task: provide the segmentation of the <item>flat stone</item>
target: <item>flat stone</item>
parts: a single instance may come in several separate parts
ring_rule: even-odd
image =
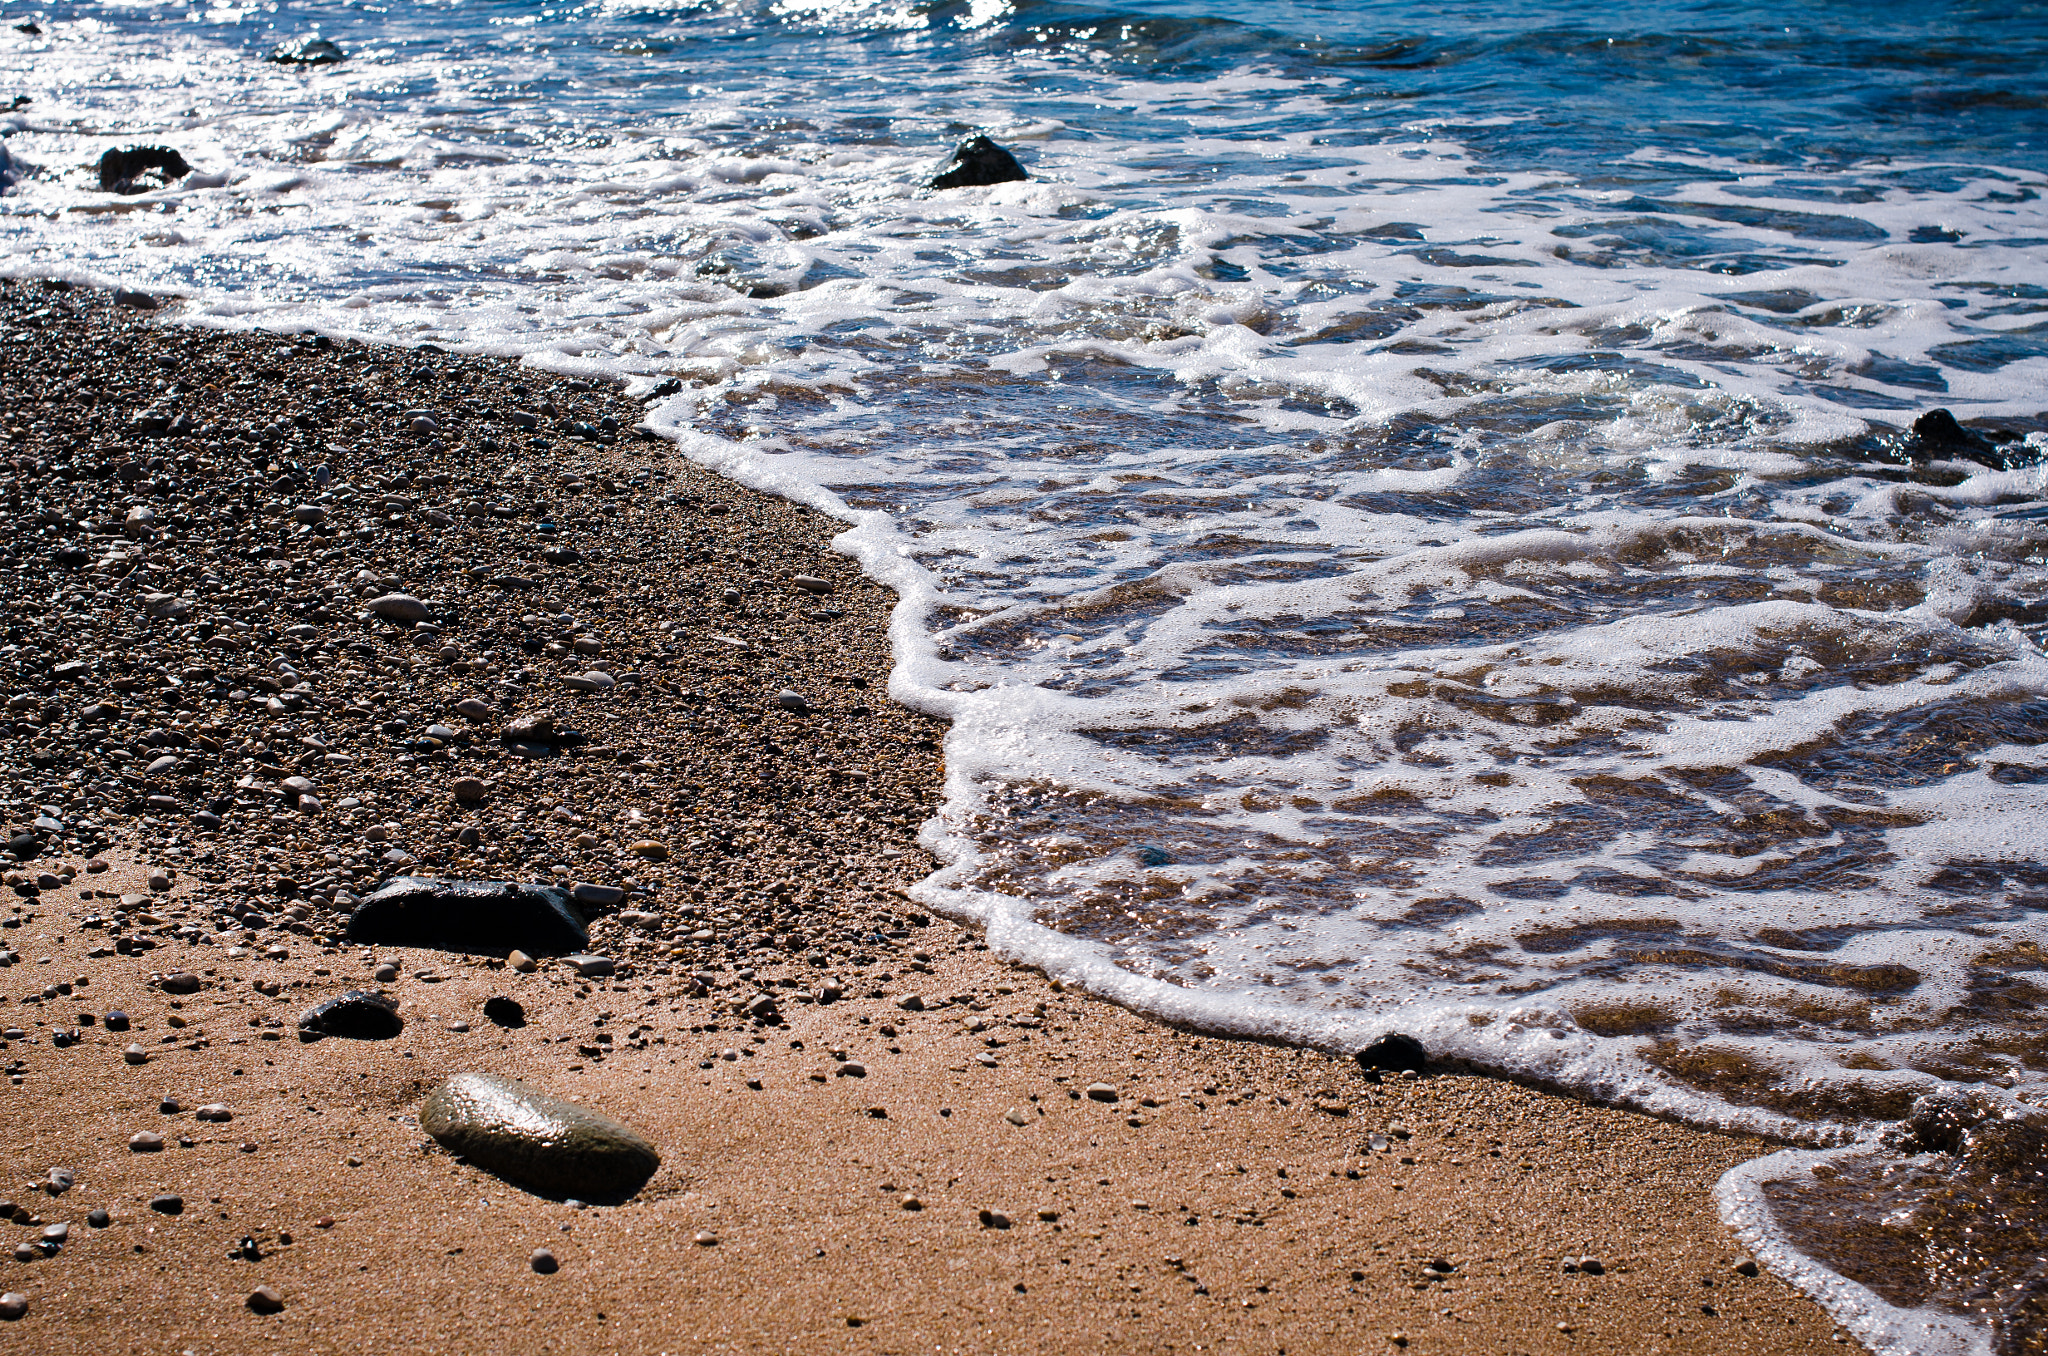
[[[184,971],[174,971],[164,976],[160,983],[161,989],[165,992],[175,994],[187,994],[196,993],[202,985],[197,975]]]
[[[210,1122],[226,1122],[232,1120],[232,1110],[224,1104],[213,1103],[199,1106],[194,1113],[197,1119]]]
[[[780,709],[799,714],[811,713],[812,707],[803,695],[791,689],[784,689],[774,698],[774,704]]]
[[[394,878],[361,900],[352,912],[347,931],[349,941],[377,945],[415,946],[462,952],[493,953],[514,949],[545,953],[577,950],[588,944],[587,924],[565,891],[555,887],[502,881],[449,881],[409,876]]]
[[[611,674],[594,670],[579,674],[564,675],[560,681],[572,690],[596,692],[609,690],[615,686],[617,681]]]
[[[656,840],[637,840],[629,845],[628,852],[635,857],[654,862],[666,862],[670,856],[670,850],[666,845]]]
[[[161,1151],[164,1147],[164,1138],[154,1131],[142,1131],[130,1136],[128,1143],[129,1150],[136,1153],[151,1153]]]
[[[472,720],[481,720],[486,719],[493,714],[494,708],[490,705],[477,698],[471,697],[458,702],[453,709],[460,715]]]
[[[152,1197],[148,1203],[151,1210],[164,1214],[177,1215],[183,1213],[184,1203],[182,1196],[170,1193],[162,1193]]]
[[[176,756],[166,755],[153,760],[145,769],[145,775],[151,777],[163,776],[176,771],[180,764],[180,760]]]
[[[921,995],[915,994],[910,994],[897,999],[895,1005],[901,1010],[913,1012],[924,1011],[925,1003]]]
[[[580,881],[571,888],[571,897],[576,903],[590,906],[607,907],[622,903],[626,893],[622,888]]]
[[[800,574],[792,578],[791,583],[797,587],[818,595],[828,594],[835,591],[835,587],[829,580],[806,574]]]
[[[366,608],[373,614],[388,620],[407,622],[426,621],[430,614],[426,604],[418,598],[405,593],[389,593],[370,600]]]
[[[404,1025],[394,1001],[383,995],[354,989],[328,999],[311,1008],[299,1017],[297,1027],[302,1040],[331,1036],[353,1039],[388,1039],[399,1035]]]
[[[1119,1092],[1113,1085],[1098,1082],[1090,1085],[1085,1089],[1085,1094],[1089,1099],[1106,1103],[1115,1103],[1119,1098]]]
[[[600,978],[612,976],[617,969],[614,958],[598,955],[580,954],[564,957],[565,963],[575,969],[579,976],[586,978]]]
[[[502,735],[509,742],[539,745],[550,745],[556,737],[555,714],[549,710],[540,710],[514,719],[503,726]]]
[[[492,1173],[543,1192],[588,1198],[630,1195],[639,1189],[660,1165],[660,1155],[651,1142],[633,1128],[582,1105],[560,1100],[507,1077],[469,1072],[446,1079],[420,1107],[419,1126],[442,1145]]]

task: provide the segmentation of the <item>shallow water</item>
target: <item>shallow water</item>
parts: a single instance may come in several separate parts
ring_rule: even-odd
[[[788,0],[778,4],[58,5],[0,39],[0,92],[30,96],[5,125],[20,181],[0,199],[0,269],[185,292],[200,324],[280,326],[478,348],[634,383],[694,456],[849,518],[845,547],[902,590],[894,695],[951,716],[949,805],[929,839],[950,864],[924,888],[1015,952],[1163,1017],[1349,1049],[1398,1027],[1444,1056],[1608,1099],[1821,1145],[1856,1138],[1951,1084],[2015,1105],[2048,1090],[2044,742],[2048,408],[2047,10],[2035,5],[1633,5],[1623,25],[1566,5],[1046,4]],[[107,146],[171,144],[198,173],[156,195],[103,195],[88,167]],[[977,128],[1018,150],[1031,181],[934,195],[918,185]],[[1976,460],[1914,447],[1901,431],[1935,405],[2010,440]],[[352,53],[335,68],[288,70],[257,58],[308,29]]]

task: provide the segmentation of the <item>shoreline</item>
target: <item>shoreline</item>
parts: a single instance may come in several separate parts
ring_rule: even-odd
[[[10,1275],[41,1346],[58,1351],[354,1347],[425,1351],[468,1336],[514,1350],[1053,1350],[1839,1351],[1833,1322],[1779,1280],[1745,1275],[1712,1199],[1721,1172],[1772,1147],[1468,1074],[1370,1080],[1351,1060],[1166,1028],[996,959],[970,930],[919,910],[902,891],[931,868],[914,835],[938,795],[941,723],[887,703],[889,593],[829,550],[833,521],[725,481],[630,433],[636,411],[613,392],[484,358],[171,328],[89,291],[6,283],[9,430],[17,609],[10,638],[10,831],[47,818],[0,977],[12,1065],[14,1203],[71,1235]],[[621,1117],[659,1145],[664,1164],[625,1205],[585,1209],[516,1189],[436,1147],[411,1119],[438,1079],[467,1069],[508,1074]],[[554,957],[526,975],[491,957],[346,941],[347,905],[388,874],[577,882],[595,889],[590,945],[615,971],[583,976]],[[388,990],[407,1025],[394,1040],[290,1039],[304,1008],[354,987]],[[480,1015],[488,997],[515,997],[526,1025],[501,1029]],[[426,625],[365,606],[398,593],[417,600]],[[62,1195],[27,1190],[60,1165],[77,1179]],[[548,710],[554,738],[503,733]],[[274,1315],[243,1304],[258,1283],[283,1297]],[[161,987],[173,966],[199,979],[187,995]],[[200,1122],[189,1108],[218,1101],[234,1119]],[[166,1190],[188,1203],[177,1217],[148,1208]],[[542,1276],[526,1260],[545,1245],[562,1265]],[[162,1134],[161,1152],[130,1152],[137,1131]]]

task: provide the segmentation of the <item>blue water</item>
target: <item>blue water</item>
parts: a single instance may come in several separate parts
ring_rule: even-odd
[[[2048,6],[1637,3],[1610,17],[1576,4],[904,3],[894,0],[561,6],[470,4],[53,5],[36,36],[0,29],[0,92],[31,100],[0,121],[19,180],[0,197],[0,272],[139,286],[183,297],[171,323],[302,328],[477,349],[626,384],[688,456],[845,517],[843,548],[901,591],[892,695],[949,716],[947,805],[925,836],[945,866],[920,889],[1016,955],[1161,1017],[1346,1049],[1399,1027],[1444,1055],[1628,1105],[1810,1142],[1865,1142],[1919,1096],[1967,1088],[2018,1114],[2048,1089],[2024,992],[2040,992],[2048,686],[2048,156]],[[2026,1320],[1957,1301],[1973,1280],[1844,1287],[1799,1253],[1796,1228],[1765,1251],[1868,1340],[1898,1351],[2025,1345]],[[89,168],[107,147],[172,144],[197,172],[159,194],[104,195]],[[980,131],[1017,151],[1029,181],[939,194],[923,187],[957,141]],[[2000,441],[1975,457],[1910,444],[1903,430],[1938,405]],[[339,67],[291,70],[260,58],[310,30],[350,52]],[[1731,1185],[1729,1213],[1763,1247],[1771,1212]]]

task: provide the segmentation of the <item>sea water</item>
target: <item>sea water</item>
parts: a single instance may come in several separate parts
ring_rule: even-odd
[[[10,187],[0,199],[0,271],[181,293],[186,324],[301,329],[484,351],[627,385],[691,457],[844,518],[841,547],[899,590],[892,696],[949,717],[947,803],[925,837],[945,865],[920,890],[1016,956],[1164,1019],[1348,1050],[1398,1029],[1448,1060],[1804,1146],[1730,1176],[1723,1207],[1766,1259],[1888,1350],[2022,1349],[2035,1341],[2040,1172],[2005,1172],[2048,1090],[2048,659],[2048,11],[2037,5],[1760,3],[1313,4],[1305,0],[864,0],[187,4],[110,2],[10,8],[0,44]],[[109,146],[171,145],[196,171],[162,193],[102,194],[91,167]],[[982,131],[1020,155],[1028,181],[935,193],[923,186],[958,141]],[[1906,435],[1935,406],[1998,436],[1969,456]],[[263,62],[273,44],[311,32],[349,59],[311,70]],[[2003,1246],[1914,1252],[1945,1227]],[[1936,1193],[1945,1162],[1981,1190]]]

